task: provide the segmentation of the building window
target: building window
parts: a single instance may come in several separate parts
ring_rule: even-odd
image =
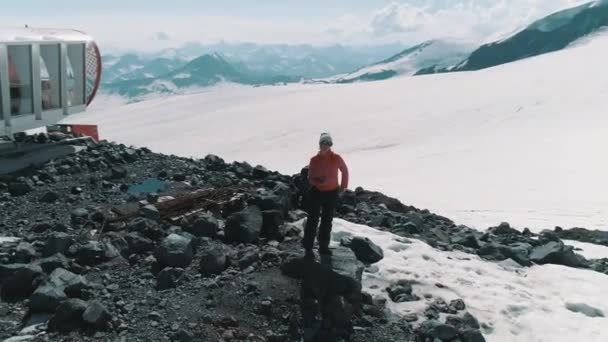
[[[84,71],[85,67],[84,56],[85,48],[84,44],[70,44],[67,48],[68,61],[67,66],[67,80],[68,102],[69,107],[77,106],[85,104],[85,73]]]
[[[62,108],[61,101],[61,93],[60,50],[60,45],[56,44],[51,45],[40,45],[40,70],[42,111]]]
[[[11,112],[13,116],[33,113],[32,68],[31,50],[30,46],[8,46],[9,81],[10,91],[10,104]]]

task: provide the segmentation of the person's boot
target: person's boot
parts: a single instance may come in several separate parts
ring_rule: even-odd
[[[331,256],[333,254],[331,250],[330,250],[328,246],[323,245],[319,247],[319,253],[322,255],[327,256]]]
[[[311,249],[306,248],[304,258],[307,259],[314,260],[315,258],[315,256],[313,250]]]

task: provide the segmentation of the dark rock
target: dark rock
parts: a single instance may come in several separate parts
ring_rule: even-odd
[[[517,230],[511,227],[509,223],[505,222],[503,222],[498,226],[489,228],[490,232],[496,235],[520,235],[521,233]]]
[[[53,286],[64,290],[64,291],[68,297],[81,297],[84,290],[87,290],[93,288],[93,285],[86,280],[83,276],[75,274],[71,272],[61,268],[56,268],[51,274],[48,281],[45,285],[49,284]]]
[[[407,322],[414,322],[418,320],[418,316],[415,314],[408,314],[404,315],[404,320]]]
[[[208,276],[222,273],[228,266],[228,260],[227,254],[225,248],[222,244],[218,243],[212,243],[202,249],[202,255],[199,267],[200,272],[204,276]]]
[[[83,300],[77,299],[68,299],[60,304],[57,308],[54,315],[50,320],[48,324],[49,331],[57,331],[63,333],[67,333],[78,329],[83,326],[83,320],[82,315],[87,308],[87,304]]]
[[[590,306],[584,303],[566,303],[566,308],[572,312],[581,313],[587,316],[588,317],[605,317],[604,313],[599,309]]]
[[[67,234],[62,232],[54,232],[49,235],[44,245],[43,254],[44,256],[48,256],[53,255],[57,253],[65,254],[67,252],[74,242],[73,238]]]
[[[11,196],[22,196],[34,190],[34,186],[28,181],[16,181],[18,182],[13,182],[8,185],[8,192],[9,192]]]
[[[452,326],[445,324],[443,324],[436,320],[427,320],[421,324],[421,325],[418,329],[418,333],[425,338],[438,339],[444,341],[449,341],[458,337],[459,333],[457,329]]]
[[[255,248],[246,249],[240,252],[239,252],[237,265],[238,264],[239,269],[243,270],[256,263],[259,259],[259,254],[257,248],[253,247]]]
[[[174,175],[173,176],[173,180],[178,182],[182,182],[186,180],[187,178],[184,174],[178,173]]]
[[[128,244],[129,249],[130,253],[139,254],[149,252],[153,250],[155,245],[153,241],[147,238],[143,237],[137,232],[128,232],[124,237]]]
[[[410,282],[406,280],[401,280],[385,289],[388,293],[391,300],[396,303],[407,302],[420,300],[419,296],[412,294],[413,290],[412,286]]]
[[[480,329],[480,325],[477,319],[469,313],[465,312],[462,317],[457,316],[453,315],[447,316],[446,320],[446,324],[451,325],[455,327],[460,330],[468,329],[468,328],[476,330]]]
[[[496,243],[489,243],[481,247],[478,251],[478,255],[488,260],[497,261],[501,261],[510,258],[518,263],[523,266],[531,266],[530,256],[528,254],[529,249],[531,245],[515,244],[512,246],[506,246]]]
[[[37,257],[37,253],[35,249],[30,243],[24,242],[20,242],[17,246],[15,250],[15,253],[16,261],[23,263],[28,263]]]
[[[597,244],[601,245],[608,246],[608,231],[594,230],[590,230],[583,228],[571,228],[573,229],[561,230],[556,230],[555,232],[558,237],[562,239],[570,240],[574,240],[584,242]]]
[[[474,233],[470,232],[464,232],[466,233],[459,234],[452,238],[452,243],[456,244],[475,249],[479,249],[480,245],[476,235]]]
[[[156,289],[159,290],[164,290],[177,287],[179,281],[184,273],[184,269],[180,268],[166,267],[158,273]]]
[[[78,208],[73,210],[72,210],[70,214],[71,216],[71,222],[74,224],[81,224],[87,221],[88,219],[89,214],[88,210],[87,210],[83,208]]]
[[[156,221],[159,221],[161,217],[159,211],[154,205],[148,204],[141,208],[140,208],[139,212],[140,216],[141,216],[148,219]]]
[[[103,329],[107,328],[112,316],[104,305],[97,301],[91,301],[82,315],[82,318],[84,322],[98,329]]]
[[[59,198],[60,197],[59,194],[53,191],[49,191],[39,198],[39,202],[44,203],[52,203],[56,202]]]
[[[270,240],[283,241],[285,236],[285,232],[281,228],[284,223],[284,218],[282,210],[267,210],[262,212],[263,218],[262,235]]]
[[[467,307],[462,299],[455,299],[457,300],[452,300],[449,305],[453,310],[460,311],[465,309]]]
[[[98,265],[120,256],[120,253],[110,242],[89,241],[87,243],[79,245],[72,246],[75,250],[73,253],[77,261],[82,265]]]
[[[164,239],[160,246],[157,247],[155,251],[155,256],[159,264],[163,267],[169,266],[172,267],[186,268],[191,263],[194,253],[192,240],[183,236],[175,234],[171,234],[166,238]]]
[[[486,341],[481,332],[478,330],[468,328],[463,331],[460,332],[461,340],[463,342],[484,342]]]
[[[51,224],[47,223],[39,223],[32,226],[32,231],[39,233],[45,232],[53,228]]]
[[[256,206],[252,206],[231,215],[227,219],[225,230],[225,239],[229,242],[256,243],[262,229],[263,219],[260,209]]]
[[[2,283],[1,293],[2,297],[5,301],[12,301],[24,299],[30,296],[35,289],[36,288],[35,279],[39,277],[44,273],[40,266],[29,264],[31,265],[15,264],[18,265],[11,268],[7,267],[0,273],[12,273],[7,276],[1,278],[0,282]]]
[[[351,241],[350,245],[350,249],[354,252],[357,258],[362,262],[370,264],[375,263],[383,259],[384,256],[383,251],[379,246],[373,243],[370,239],[361,237],[354,237]]]
[[[33,312],[53,312],[59,305],[63,301],[67,299],[67,295],[65,293],[63,288],[55,286],[50,283],[41,286],[36,289],[30,298],[30,310]]]
[[[171,341],[178,342],[190,342],[194,341],[195,337],[193,333],[187,330],[183,329],[179,329],[178,331],[171,336]]]
[[[69,268],[69,261],[64,255],[60,253],[56,253],[51,256],[38,260],[34,263],[41,267],[45,273],[49,274],[58,268],[62,268],[66,269]]]
[[[543,245],[539,246],[533,248],[530,254],[530,260],[538,264],[558,264],[573,267],[589,267],[588,262],[581,256],[574,253],[572,246],[566,246],[561,242],[551,241]]]
[[[111,169],[111,178],[114,179],[122,179],[127,177],[127,173],[128,174],[126,169],[120,166],[113,166]]]
[[[158,202],[159,198],[160,197],[158,193],[149,193],[146,195],[146,199],[148,203],[154,204]]]
[[[212,214],[207,212],[200,215],[195,219],[192,225],[187,226],[185,230],[195,236],[200,237],[205,237],[216,238],[219,228],[219,222]]]

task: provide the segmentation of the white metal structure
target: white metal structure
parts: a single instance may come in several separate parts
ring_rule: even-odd
[[[13,133],[58,122],[66,115],[84,111],[94,97],[99,84],[101,73],[101,58],[97,46],[91,37],[79,31],[59,29],[34,29],[30,28],[14,29],[0,29],[0,135],[5,134],[11,137]]]

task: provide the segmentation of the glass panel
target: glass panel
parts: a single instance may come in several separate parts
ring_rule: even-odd
[[[60,55],[60,45],[40,45],[40,65],[42,108],[43,111],[53,109],[57,109],[61,108],[61,90]]]
[[[33,98],[31,60],[31,51],[30,46],[8,46],[9,82],[10,86],[11,112],[13,116],[33,113]]]
[[[84,44],[69,44],[67,50],[68,57],[67,70],[67,74],[68,106],[73,106],[84,105],[85,101],[85,84],[84,61]]]

